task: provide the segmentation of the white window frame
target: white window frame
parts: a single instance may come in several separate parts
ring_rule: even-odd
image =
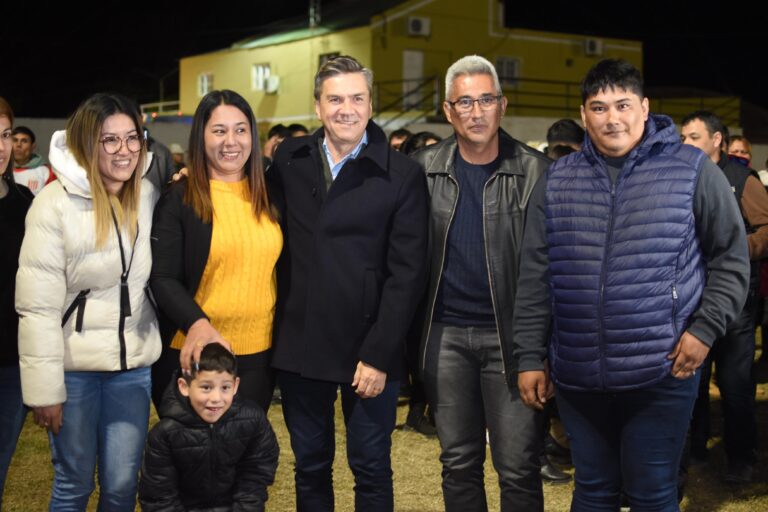
[[[257,63],[251,65],[251,89],[257,91],[265,91],[267,87],[267,82],[271,75],[271,68],[269,63]]]
[[[519,83],[521,61],[519,58],[510,56],[497,56],[496,61],[496,68],[499,78],[502,87],[517,87]]]
[[[197,86],[198,96],[203,97],[214,89],[214,76],[212,72],[203,72],[198,75]]]

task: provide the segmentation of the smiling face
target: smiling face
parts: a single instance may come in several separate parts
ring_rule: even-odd
[[[131,118],[125,114],[119,113],[109,116],[104,120],[99,138],[99,148],[98,167],[105,189],[111,194],[115,195],[121,190],[124,184],[129,181],[136,168],[141,151],[131,152],[128,148],[127,139],[131,136],[139,136],[139,131]],[[102,141],[117,137],[123,140],[118,152],[114,154],[108,154]]]
[[[245,176],[245,165],[251,155],[252,145],[251,127],[249,120],[241,110],[231,105],[220,105],[212,111],[211,116],[204,128],[204,138],[207,169],[211,179],[231,182],[240,181]]]
[[[581,109],[582,121],[591,140],[598,152],[608,157],[621,157],[627,154],[639,143],[643,136],[645,124],[649,111],[648,99],[639,97],[636,93],[619,88],[613,88],[608,90],[603,89],[596,94],[587,98]]]
[[[189,385],[184,378],[178,378],[178,384],[180,393],[189,399],[190,405],[202,420],[211,424],[216,423],[226,412],[230,408],[239,385],[240,379],[227,372],[202,370],[197,373]]]
[[[315,101],[316,115],[323,125],[326,143],[336,158],[342,157],[349,153],[361,140],[365,131],[372,112],[371,96],[365,76],[359,72],[340,74],[326,78],[322,83],[319,98]]]

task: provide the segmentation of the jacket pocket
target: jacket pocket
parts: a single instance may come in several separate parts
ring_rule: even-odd
[[[72,314],[77,311],[75,327],[75,332],[82,332],[85,307],[88,293],[90,292],[90,288],[79,292],[73,301],[64,313],[61,324],[62,328],[66,324]]]
[[[672,324],[673,336],[676,344],[679,337],[679,330],[677,324],[678,295],[676,289],[676,285],[673,284],[671,289],[672,297]]]
[[[364,276],[363,312],[363,320],[368,323],[372,323],[376,320],[378,309],[380,292],[379,291],[378,281],[375,269],[366,269]]]

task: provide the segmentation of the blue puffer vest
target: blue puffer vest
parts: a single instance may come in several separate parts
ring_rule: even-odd
[[[561,387],[573,390],[616,391],[647,387],[669,375],[671,363],[667,358],[700,302],[706,271],[696,234],[692,200],[705,154],[681,143],[670,117],[650,115],[645,127],[644,139],[631,151],[614,185],[603,160],[587,137],[583,151],[559,160],[548,171],[546,198],[547,236],[549,251],[553,321],[549,356],[553,379]]]

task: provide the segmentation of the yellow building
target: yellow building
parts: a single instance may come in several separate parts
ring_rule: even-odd
[[[537,31],[504,27],[504,2],[497,0],[479,0],[469,8],[466,0],[411,0],[397,1],[360,2],[355,8],[347,4],[344,20],[336,22],[331,14],[315,28],[303,28],[239,42],[228,49],[182,59],[180,66],[180,110],[187,115],[193,113],[201,97],[209,90],[227,88],[239,92],[250,102],[259,120],[267,124],[298,122],[316,126],[312,93],[314,75],[322,59],[339,54],[350,54],[375,71],[374,111],[381,122],[397,117],[397,124],[425,119],[438,113],[444,93],[444,73],[452,62],[466,54],[480,54],[496,64],[509,105],[508,115],[554,118],[578,116],[580,101],[578,83],[590,67],[602,58],[623,58],[642,68],[642,44],[636,41]]]

